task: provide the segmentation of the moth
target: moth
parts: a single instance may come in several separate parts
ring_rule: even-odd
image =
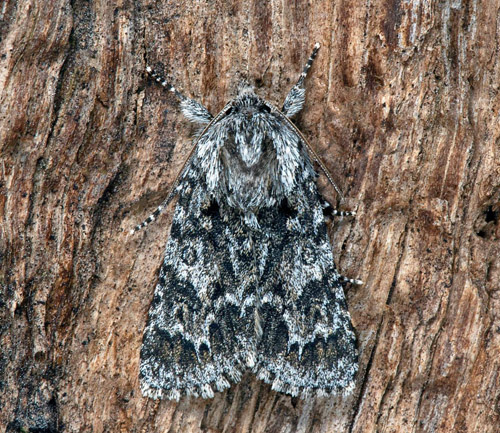
[[[305,101],[305,79],[320,47],[317,43],[297,82],[288,93],[281,109],[257,96],[251,88],[245,88],[214,117],[202,104],[186,97],[148,66],[147,71],[165,88],[175,94],[185,117],[203,127],[194,141],[193,150],[162,204],[142,223],[136,226],[132,232],[139,230],[154,220],[174,197],[178,198],[158,282],[150,308],[140,353],[140,378],[142,394],[149,397],[178,400],[183,395],[208,398],[240,381],[243,373],[248,369],[277,391],[302,398],[352,391],[358,366],[357,342],[343,291],[343,282],[361,283],[341,276],[336,270],[324,215],[351,215],[355,213],[334,210],[319,194],[312,160],[316,161],[340,194],[330,175],[303,135],[290,119],[302,109]]]

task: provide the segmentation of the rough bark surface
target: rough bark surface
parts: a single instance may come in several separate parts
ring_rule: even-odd
[[[500,432],[500,125],[499,2],[398,0],[278,1],[159,1],[5,0],[0,7],[0,431],[67,432],[473,432]],[[209,401],[196,399],[157,403],[141,396],[138,381],[139,347],[170,224],[169,211],[145,231],[130,238],[128,230],[147,216],[161,201],[189,151],[191,127],[182,118],[172,97],[144,78],[145,64],[162,65],[176,86],[217,112],[245,80],[256,87],[258,95],[281,102],[317,41],[323,45],[307,83],[307,106],[296,121],[322,157],[348,198],[342,205],[358,211],[356,220],[344,220],[331,229],[337,265],[345,275],[362,278],[366,285],[348,289],[349,308],[360,339],[361,369],[353,397],[303,401],[278,394],[248,374],[239,385]],[[334,191],[322,180],[324,194],[335,203]]]

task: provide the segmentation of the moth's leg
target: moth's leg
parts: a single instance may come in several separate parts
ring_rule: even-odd
[[[160,84],[167,90],[175,94],[180,101],[180,107],[182,112],[186,118],[195,123],[207,124],[214,118],[205,107],[200,103],[192,99],[186,97],[181,93],[160,74],[152,69],[151,67],[147,66],[146,70],[151,76],[156,81]]]
[[[362,285],[364,284],[362,280],[355,279],[351,279],[341,275],[340,274],[339,279],[340,281],[344,283],[349,283],[357,285]]]
[[[170,193],[167,197],[157,208],[157,209],[142,222],[134,227],[130,232],[130,234],[133,234],[138,231],[145,227],[152,222],[158,217],[168,204],[172,197],[172,193]]]
[[[323,214],[327,217],[331,217],[338,216],[342,217],[347,216],[356,216],[356,211],[345,211],[336,209],[331,206],[331,204],[325,201],[323,205]]]
[[[323,204],[323,212],[325,216],[329,217],[338,216],[342,217],[347,216],[355,216],[357,211],[345,211],[334,209],[331,204],[325,201]],[[356,279],[351,279],[341,275],[340,274],[339,279],[342,283],[349,283],[357,285],[362,285],[363,281]]]
[[[344,211],[332,208],[333,207],[329,207],[324,210],[324,214],[328,216],[338,216],[342,217],[347,216],[355,216],[357,212],[353,211]]]
[[[292,88],[288,94],[283,104],[282,111],[286,116],[290,117],[299,112],[302,108],[304,104],[305,100],[305,94],[304,81],[306,77],[308,72],[311,67],[320,47],[320,43],[316,43],[312,52],[296,84]]]

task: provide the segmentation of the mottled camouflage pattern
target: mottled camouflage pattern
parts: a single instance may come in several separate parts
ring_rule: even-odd
[[[304,102],[303,81],[316,52],[317,47],[297,84],[289,94],[281,112],[246,88],[213,119],[200,103],[191,103],[170,86],[181,99],[181,108],[189,119],[208,125],[196,141],[196,146],[170,195],[179,197],[141,348],[140,378],[143,394],[153,398],[179,399],[183,394],[210,398],[239,380],[243,372],[249,368],[275,390],[299,397],[351,391],[358,368],[356,342],[341,283],[342,279],[336,270],[324,218],[325,202],[319,194],[315,182],[316,176],[304,141],[287,118],[300,110]],[[164,208],[164,202],[152,219]]]

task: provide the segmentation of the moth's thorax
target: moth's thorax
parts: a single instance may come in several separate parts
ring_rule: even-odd
[[[263,100],[255,95],[251,89],[245,89],[240,96],[232,101],[230,111],[226,118],[227,128],[227,138],[223,150],[227,156],[228,151],[235,158],[235,162],[242,168],[240,169],[247,171],[262,162],[262,158],[264,158],[272,153],[272,145],[269,141],[268,132],[268,124],[270,120],[274,115],[270,114],[270,110],[268,104]]]
[[[226,139],[221,149],[220,158],[222,168],[220,188],[222,200],[226,201],[229,205],[246,213],[255,212],[262,207],[270,206],[274,204],[276,197],[276,183],[280,181],[275,177],[278,169],[277,154],[272,142],[271,137],[269,113],[263,113],[258,105],[248,104],[239,104],[234,107],[233,112],[229,115],[227,121],[228,127]]]
[[[207,193],[218,201],[240,211],[246,215],[258,213],[260,209],[274,206],[290,194],[298,177],[314,176],[307,152],[304,152],[300,137],[279,112],[268,103],[254,94],[252,90],[247,89],[228,104],[221,118],[217,120],[200,140],[198,156],[202,159],[201,164],[206,170]]]

